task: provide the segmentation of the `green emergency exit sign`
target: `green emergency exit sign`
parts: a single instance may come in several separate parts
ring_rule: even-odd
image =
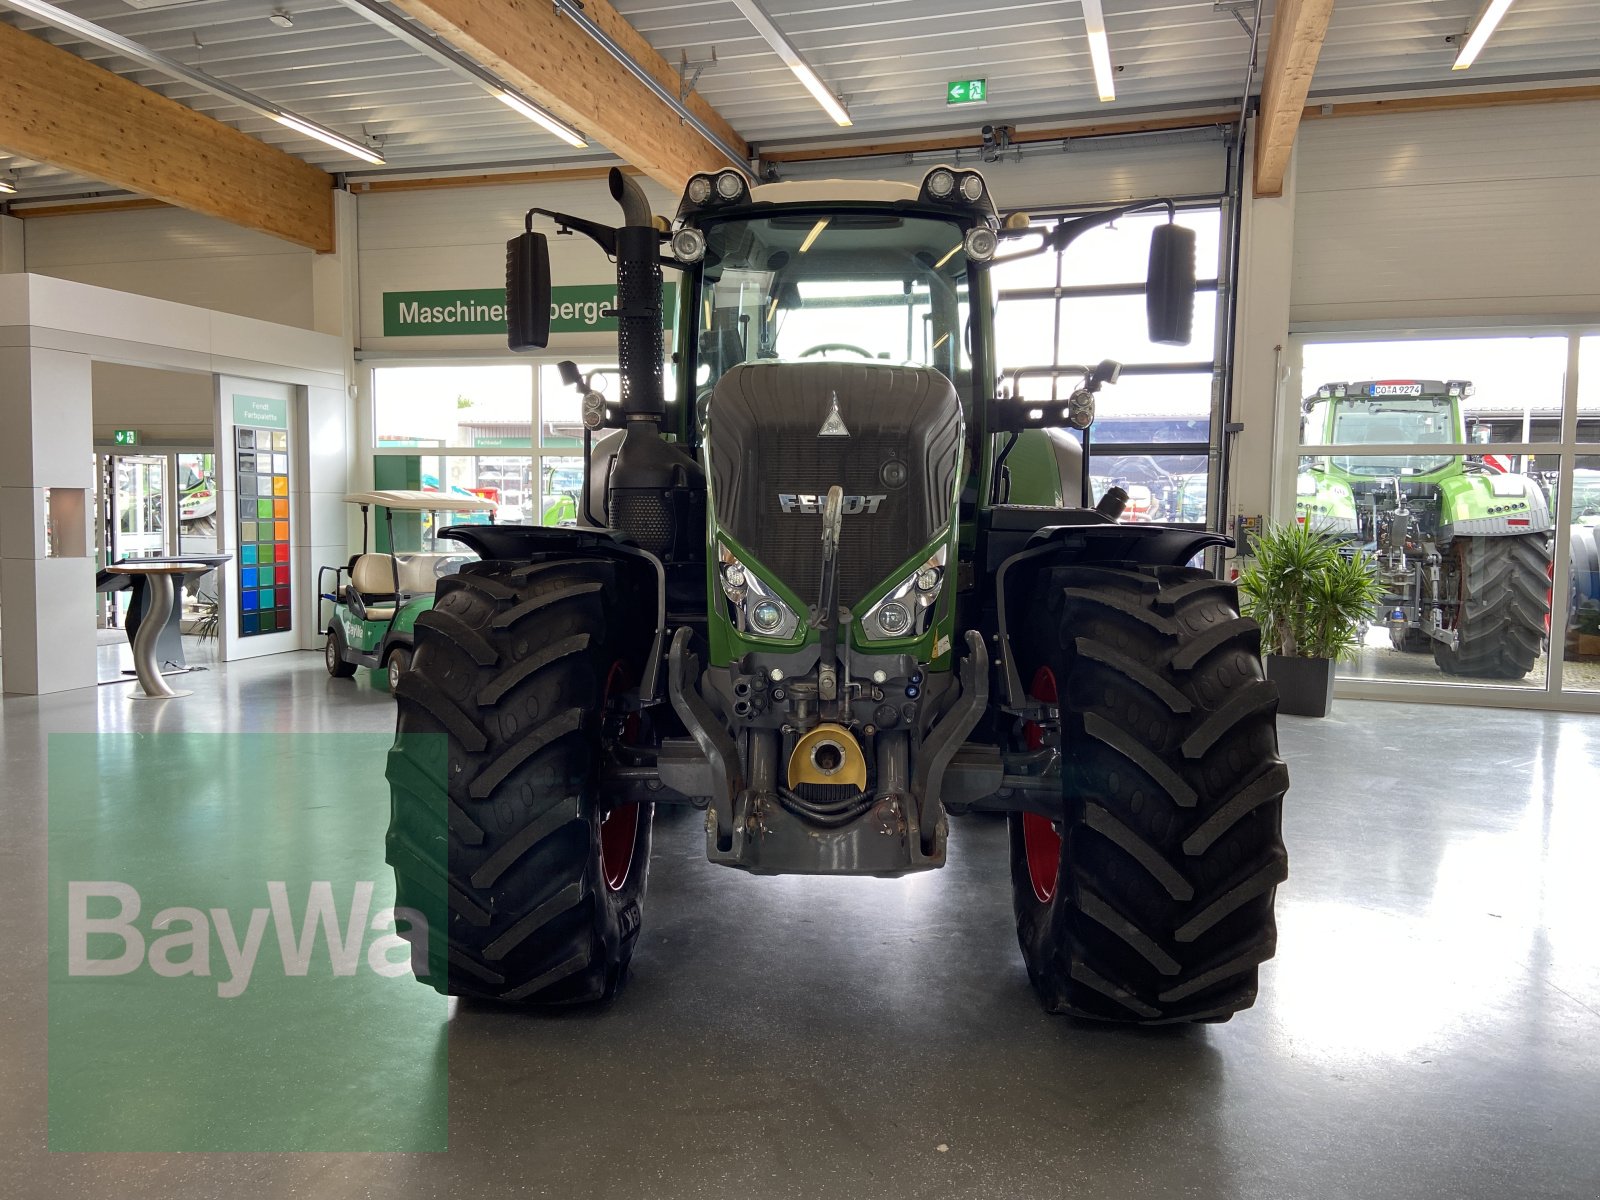
[[[986,79],[973,79],[947,82],[947,106],[979,104],[986,102],[987,96]]]
[[[119,429],[114,431],[114,441],[117,446],[133,446],[139,444],[138,431],[131,429]]]

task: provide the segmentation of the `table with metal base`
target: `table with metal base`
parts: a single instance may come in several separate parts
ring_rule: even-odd
[[[107,568],[113,572],[144,577],[145,585],[144,597],[145,611],[132,642],[132,651],[137,675],[142,692],[132,692],[133,699],[166,699],[192,695],[190,690],[174,690],[165,682],[158,657],[158,647],[161,635],[176,601],[175,578],[195,571],[208,569],[201,563],[154,563],[143,565],[131,561]]]

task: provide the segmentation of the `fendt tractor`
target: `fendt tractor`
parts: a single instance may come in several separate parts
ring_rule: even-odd
[[[1470,445],[1462,403],[1474,393],[1471,382],[1397,379],[1326,384],[1303,402],[1306,442],[1351,448],[1351,454],[1312,459],[1302,465],[1297,484],[1296,518],[1373,557],[1385,590],[1375,619],[1387,625],[1395,650],[1432,653],[1438,666],[1448,674],[1489,679],[1521,679],[1533,669],[1549,634],[1551,547],[1554,519],[1544,493],[1535,481],[1481,458],[1444,448]]]
[[[441,582],[398,694],[388,850],[402,907],[447,904],[444,934],[412,935],[417,974],[445,993],[537,1006],[607,999],[622,985],[639,933],[656,806],[701,808],[709,861],[751,872],[897,876],[944,864],[952,816],[984,810],[1007,813],[1017,930],[1031,983],[1051,1011],[1126,1023],[1222,1021],[1254,1001],[1259,965],[1275,952],[1274,890],[1286,875],[1274,685],[1263,679],[1257,627],[1239,615],[1234,587],[1188,564],[1226,538],[1197,530],[1119,522],[1116,490],[1092,503],[1080,437],[1117,363],[1084,369],[1067,399],[1041,403],[998,392],[990,267],[1020,254],[1053,251],[1125,213],[1164,207],[1151,239],[1148,305],[1152,338],[1186,344],[1193,313],[1195,239],[1160,200],[1033,228],[1022,213],[1002,220],[981,173],[939,166],[918,182],[751,182],[737,169],[690,178],[674,221],[654,216],[634,182],[612,171],[621,227],[535,208],[507,250],[510,346],[524,351],[547,343],[550,291],[548,244],[534,217],[594,240],[617,265],[620,396],[608,400],[565,363],[582,396],[587,471],[575,528],[462,526],[444,531],[482,557]],[[678,273],[674,397],[664,395],[663,267]],[[443,745],[449,760],[428,770],[428,747]]]

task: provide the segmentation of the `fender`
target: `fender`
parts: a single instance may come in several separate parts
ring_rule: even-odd
[[[1233,547],[1234,539],[1222,533],[1157,525],[1084,524],[1042,527],[1032,534],[1024,548],[1003,560],[995,574],[997,627],[1001,677],[999,703],[1008,710],[1017,710],[1030,704],[1009,645],[1009,591],[1027,587],[1037,567],[1050,564],[1129,563],[1154,566],[1182,566],[1204,550],[1214,547]]]
[[[462,543],[485,559],[539,562],[554,556],[604,559],[618,563],[625,571],[638,574],[642,586],[653,586],[656,598],[656,631],[648,661],[642,668],[639,689],[641,704],[647,706],[660,703],[659,690],[667,627],[665,567],[660,559],[616,531],[522,525],[453,525],[439,531],[438,537]],[[652,584],[643,584],[647,571]]]

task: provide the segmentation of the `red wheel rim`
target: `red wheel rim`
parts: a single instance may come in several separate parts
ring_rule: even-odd
[[[1049,903],[1055,894],[1059,878],[1062,840],[1051,820],[1034,813],[1023,813],[1022,818],[1022,832],[1025,855],[1031,886],[1039,903]],[[1058,703],[1058,690],[1053,672],[1047,667],[1040,666],[1034,676],[1029,693],[1032,698],[1050,704]],[[1024,737],[1029,750],[1041,749],[1044,744],[1043,728],[1038,722],[1024,722]]]
[[[638,803],[630,803],[611,810],[602,817],[599,834],[601,870],[607,886],[613,892],[622,890],[630,876],[639,823]],[[624,664],[619,660],[612,666],[607,678],[602,705],[602,714],[608,713],[612,692],[623,683],[625,672]],[[638,719],[636,714],[630,714],[624,726],[624,737],[637,732]]]

